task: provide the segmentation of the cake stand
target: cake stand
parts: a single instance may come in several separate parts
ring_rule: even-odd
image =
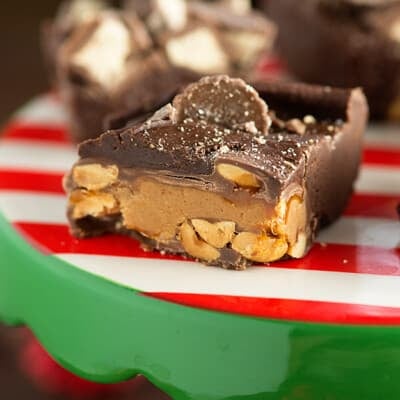
[[[65,216],[66,201],[62,188],[62,176],[77,158],[75,149],[67,140],[65,110],[55,95],[46,95],[32,101],[14,116],[5,128],[0,148],[0,319],[11,325],[24,324],[31,328],[48,352],[65,368],[86,379],[106,383],[117,382],[142,374],[176,400],[258,400],[262,399],[353,400],[399,399],[400,392],[400,225],[396,211],[400,198],[400,128],[384,126],[371,128],[368,132],[362,168],[354,195],[343,217],[319,235],[318,242],[305,259],[279,262],[238,272],[209,267],[177,257],[143,251],[135,240],[125,237],[111,236],[82,240],[75,239],[69,233]]]

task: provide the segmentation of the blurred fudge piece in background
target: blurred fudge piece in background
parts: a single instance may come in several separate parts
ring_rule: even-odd
[[[362,86],[368,98],[372,118],[400,120],[400,1],[396,0],[305,0],[301,2],[294,0],[281,0],[279,1],[268,1],[267,13],[277,24],[279,29],[277,47],[289,70],[296,78],[307,82],[344,87]]]

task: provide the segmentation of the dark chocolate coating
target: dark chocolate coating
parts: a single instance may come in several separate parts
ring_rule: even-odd
[[[400,94],[400,68],[399,43],[390,38],[389,31],[391,24],[400,14],[400,6],[398,1],[361,1],[339,0],[335,1],[307,0],[300,2],[293,0],[269,1],[268,14],[279,26],[277,46],[290,71],[297,78],[306,82],[344,87],[361,86],[368,97],[372,118],[387,118],[391,105]]]

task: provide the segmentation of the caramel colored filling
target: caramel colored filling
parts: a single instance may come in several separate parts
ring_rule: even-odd
[[[216,193],[183,186],[176,186],[160,182],[149,177],[141,177],[136,180],[132,188],[122,187],[117,190],[116,195],[121,207],[124,224],[127,228],[138,231],[146,236],[163,242],[175,239],[179,227],[185,220],[194,219],[201,219],[215,221],[235,221],[238,229],[254,231],[260,230],[263,222],[271,215],[271,208],[262,200],[252,200],[248,202],[240,204],[233,202]]]

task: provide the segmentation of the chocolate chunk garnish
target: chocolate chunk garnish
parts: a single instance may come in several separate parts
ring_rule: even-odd
[[[182,122],[186,120],[199,121],[204,121],[234,130],[236,129],[243,130],[253,133],[267,134],[271,121],[268,115],[268,107],[264,100],[261,99],[256,91],[242,80],[231,78],[225,75],[220,76],[206,77],[198,82],[190,85],[185,89],[183,93],[176,97],[173,103],[177,113],[177,121]]]

